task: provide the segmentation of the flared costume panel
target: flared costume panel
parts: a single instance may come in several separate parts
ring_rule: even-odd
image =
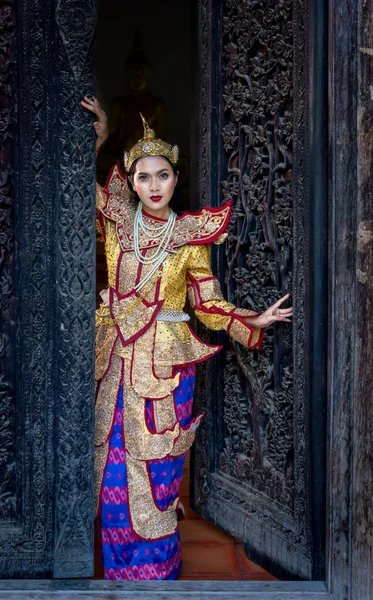
[[[128,453],[123,432],[123,408],[125,401],[125,388],[120,385],[109,443],[109,450],[101,490],[101,533],[102,555],[105,579],[118,580],[148,580],[175,579],[181,568],[181,555],[180,540],[178,528],[171,535],[152,540],[143,539],[134,531],[131,515],[131,502],[128,486],[126,465]],[[167,456],[162,459],[147,461],[147,474],[150,481],[155,505],[162,511],[170,507],[179,496],[185,461],[185,454],[178,456]],[[195,366],[180,368],[180,383],[174,392],[175,410],[177,418],[182,427],[187,427],[191,421],[195,375]],[[155,433],[154,401],[147,400],[145,413],[146,423],[149,430]],[[177,509],[182,514],[182,508],[180,504]]]

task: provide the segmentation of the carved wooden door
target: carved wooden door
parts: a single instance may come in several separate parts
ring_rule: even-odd
[[[232,197],[234,207],[227,241],[214,255],[214,264],[227,298],[241,307],[262,311],[290,290],[295,312],[293,325],[281,324],[266,330],[263,351],[250,351],[222,336],[225,350],[199,372],[195,410],[206,413],[204,424],[198,435],[192,465],[193,501],[195,509],[242,540],[249,556],[281,578],[322,579],[324,570],[325,376],[325,333],[319,336],[326,312],[326,191],[321,189],[326,180],[325,144],[317,126],[326,110],[325,85],[326,63],[313,58],[314,45],[325,48],[325,13],[321,11],[317,18],[303,0],[262,1],[250,0],[201,0],[199,8],[199,87],[198,176],[196,196],[202,204],[220,205]],[[310,110],[307,102],[313,85],[316,89]],[[310,154],[314,135],[319,135],[314,154]],[[312,77],[307,73],[313,63]]]
[[[93,575],[93,415],[95,270],[95,216],[94,133],[91,119],[80,106],[81,97],[94,91],[92,42],[95,25],[95,2],[91,0],[27,0],[18,2],[0,2],[1,61],[0,72],[0,134],[2,138],[0,192],[0,578],[77,577]]]

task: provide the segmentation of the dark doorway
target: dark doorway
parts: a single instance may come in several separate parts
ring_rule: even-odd
[[[143,110],[149,122],[157,129],[156,133],[179,145],[181,157],[179,164],[184,184],[188,184],[188,178],[190,159],[190,135],[192,92],[192,73],[191,48],[193,43],[192,36],[193,4],[187,0],[182,0],[176,3],[170,0],[155,4],[149,0],[139,3],[131,3],[118,0],[99,0],[96,45],[96,60],[97,94],[107,113],[114,105],[114,110],[124,95],[128,119],[134,118],[137,111]],[[127,137],[132,138],[137,131],[141,132],[141,121],[137,113],[138,122],[125,124],[126,133],[130,131]],[[147,88],[142,87],[142,82],[138,80],[146,79]],[[127,139],[127,145],[137,140]]]

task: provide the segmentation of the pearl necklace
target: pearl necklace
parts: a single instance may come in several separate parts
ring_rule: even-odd
[[[143,211],[141,206],[138,206],[137,211],[138,215],[138,221],[139,225],[143,232],[151,238],[156,238],[161,236],[168,228],[170,224],[170,219],[174,213],[173,213],[172,209],[169,216],[167,220],[159,225],[153,226],[146,224],[143,218]]]
[[[139,202],[136,212],[134,222],[134,250],[136,258],[142,265],[153,265],[148,274],[133,288],[138,291],[150,280],[168,255],[167,248],[172,236],[176,220],[176,214],[172,210],[167,221],[163,224],[158,226],[150,226],[144,222],[141,202]],[[159,244],[154,253],[150,256],[142,256],[139,245],[139,231],[140,229],[147,238],[159,240]]]

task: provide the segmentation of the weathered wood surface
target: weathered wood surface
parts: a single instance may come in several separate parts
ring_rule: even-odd
[[[351,587],[351,598],[362,600],[373,598],[373,2],[364,0],[360,0],[358,8],[357,63],[358,78],[357,99],[357,216],[356,265],[355,366],[355,397],[353,419],[354,427],[352,490],[353,489],[351,557],[352,564]]]
[[[209,589],[209,582],[205,581],[200,583],[200,590],[188,592],[180,591],[183,599],[188,598],[194,600],[269,600],[330,600],[330,596],[328,592],[322,593],[298,592],[300,593],[280,592],[276,592],[272,593],[268,592],[231,592],[227,591],[217,592],[211,592]],[[21,595],[17,591],[16,595],[6,593],[5,595],[0,593],[0,600],[5,600],[15,598],[25,600],[45,600],[46,598],[56,600],[77,600],[81,598],[85,600],[128,600],[137,599],[141,597],[150,599],[155,598],[159,600],[174,598],[177,591],[156,593],[150,592],[144,594],[144,592],[121,592],[97,594],[97,592],[90,593],[70,592],[65,593],[63,592],[43,594],[38,592]]]
[[[330,245],[330,271],[329,388],[330,405],[329,458],[329,504],[330,518],[328,579],[333,597],[339,600],[370,600],[373,596],[373,470],[372,466],[373,446],[373,367],[373,110],[372,93],[373,71],[373,6],[371,2],[336,0],[332,3],[330,30],[331,37],[330,72],[330,89],[331,107],[330,122],[331,176],[330,185],[331,208],[329,217]]]
[[[348,599],[349,590],[351,508],[351,491],[352,415],[353,399],[354,367],[352,358],[355,352],[355,245],[356,217],[356,111],[357,74],[355,57],[357,40],[356,35],[357,19],[356,2],[350,3],[345,0],[335,0],[331,5],[329,30],[331,43],[330,50],[330,173],[329,252],[330,261],[329,272],[329,332],[328,368],[329,374],[328,392],[329,402],[328,462],[329,478],[328,509],[330,522],[328,579],[334,596],[341,600]]]
[[[334,596],[343,600],[349,598],[350,577],[351,483],[352,469],[351,461],[352,447],[352,416],[354,389],[354,366],[352,358],[355,353],[355,297],[356,211],[354,207],[356,203],[356,92],[357,88],[356,51],[357,12],[355,3],[350,3],[344,0],[336,0],[331,11],[330,31],[332,43],[330,61],[331,72],[330,85],[331,102],[330,111],[330,133],[331,165],[329,226],[330,252],[329,358],[329,508],[330,520],[329,543],[329,581]]]
[[[67,592],[49,593],[45,594],[36,592],[23,594],[16,593],[15,595],[6,593],[5,595],[0,593],[0,600],[6,600],[14,598],[25,600],[45,600],[46,598],[56,600],[77,600],[81,598],[84,600],[133,600],[141,597],[150,599],[165,600],[171,598],[175,598],[175,594],[182,594],[182,598],[188,598],[192,600],[270,600],[330,600],[331,597],[328,592],[323,593],[301,592],[259,592],[231,591],[213,592],[209,590],[209,582],[204,581],[199,584],[199,591],[193,591],[187,592],[182,590],[156,593],[151,591],[147,592],[112,592],[100,594],[96,592],[91,593]]]
[[[42,600],[46,599],[73,600],[80,598],[87,600],[115,600],[145,598],[155,598],[160,600],[177,597],[194,599],[213,600],[233,599],[238,600],[330,600],[330,596],[326,590],[326,585],[322,582],[239,582],[205,581],[139,582],[89,581],[31,581],[27,580],[22,582],[8,581],[0,581],[0,600],[19,598],[23,600]]]

